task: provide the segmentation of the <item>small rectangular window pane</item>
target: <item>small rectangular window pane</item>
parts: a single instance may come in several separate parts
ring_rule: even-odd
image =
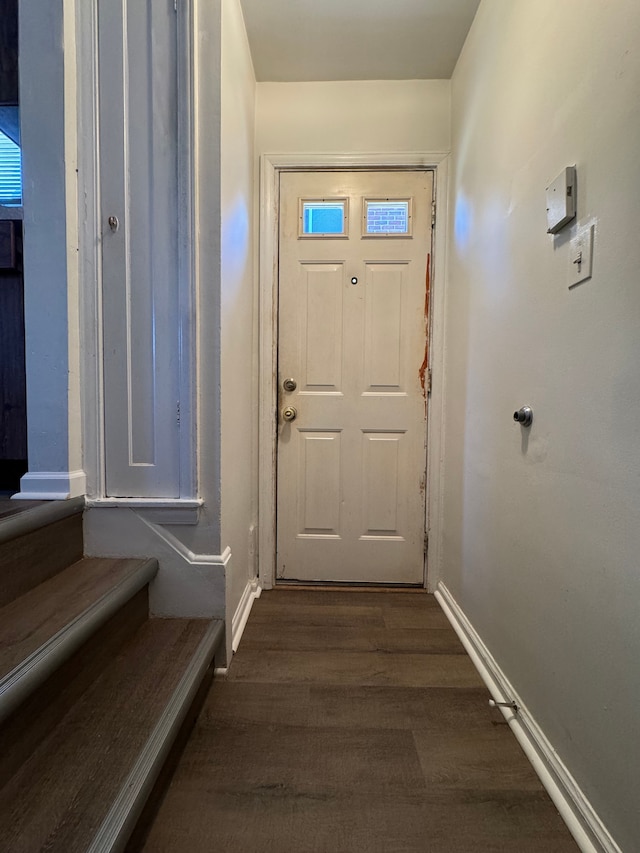
[[[301,223],[300,236],[342,236],[346,234],[345,199],[333,199],[329,200],[301,200]]]
[[[411,235],[410,225],[411,213],[409,199],[397,200],[364,200],[364,235],[377,236]]]
[[[21,183],[21,152],[19,146],[0,130],[0,204],[7,206],[16,206],[21,204],[22,187]]]

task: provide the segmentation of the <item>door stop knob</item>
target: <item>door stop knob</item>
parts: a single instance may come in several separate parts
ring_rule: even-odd
[[[531,407],[527,406],[523,406],[518,410],[514,412],[513,416],[513,420],[518,423],[520,423],[523,427],[527,427],[531,426],[533,418],[533,411]]]

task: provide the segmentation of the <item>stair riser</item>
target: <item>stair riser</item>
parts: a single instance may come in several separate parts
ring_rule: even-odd
[[[81,558],[83,554],[82,515],[78,513],[0,544],[0,607],[4,606]]]
[[[148,590],[146,586],[132,598],[126,605],[100,628],[65,664],[19,707],[0,729],[0,788],[9,780],[101,672],[103,668],[146,620],[148,615]]]

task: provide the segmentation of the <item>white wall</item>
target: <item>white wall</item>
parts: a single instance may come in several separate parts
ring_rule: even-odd
[[[193,241],[190,246],[193,262],[194,333],[197,337],[198,364],[187,366],[197,399],[197,459],[186,460],[198,468],[198,496],[205,502],[199,512],[181,507],[167,509],[95,508],[84,514],[85,552],[92,555],[118,556],[143,554],[158,557],[161,570],[151,589],[151,610],[157,615],[225,617],[225,581],[231,558],[228,546],[221,538],[221,267],[221,163],[220,159],[221,119],[221,36],[220,3],[196,3],[192,25],[183,18],[181,25],[194,27],[189,56],[181,56],[183,81],[183,103],[189,100],[189,84],[185,78],[193,76],[193,107],[190,128],[183,131],[193,137],[190,144],[194,187],[189,202],[193,218]],[[85,130],[84,146],[92,144],[89,132]],[[190,400],[181,400],[181,406],[190,404]]]
[[[256,126],[256,142],[258,153],[285,153],[294,152],[349,153],[427,151],[448,151],[450,146],[450,82],[446,80],[417,81],[364,81],[293,83],[259,83],[257,87]]]
[[[77,111],[75,54],[76,41],[75,0],[56,0],[44,7],[32,0],[20,0],[20,72],[21,136],[23,152],[24,262],[29,472],[22,478],[20,498],[46,497],[61,498],[85,493],[85,479],[82,469],[79,315],[77,153]]]
[[[231,548],[232,559],[227,578],[227,619],[231,620],[250,579],[255,576],[254,541],[251,531],[256,522],[257,504],[257,372],[255,364],[254,311],[253,218],[255,109],[255,78],[239,0],[224,0],[222,8],[221,122],[221,334],[222,406],[221,478],[222,498],[222,542]]]
[[[640,7],[635,0],[604,3],[597,0],[483,0],[452,80],[453,126],[452,220],[447,309],[444,543],[442,578],[623,850],[637,850],[640,831],[638,800],[640,677],[640,590],[638,509],[640,505],[640,293],[636,251],[640,204]],[[545,186],[568,164],[578,165],[578,221],[596,220],[594,278],[571,290],[567,289],[568,243],[575,225],[555,238],[546,234]],[[512,412],[524,403],[534,406],[534,423],[528,434],[512,421]]]

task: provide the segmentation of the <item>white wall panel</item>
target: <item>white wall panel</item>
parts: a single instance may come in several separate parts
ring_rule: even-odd
[[[171,0],[114,3],[101,0],[98,7],[100,106],[100,179],[102,222],[105,446],[106,490],[108,497],[179,497],[178,348],[178,254],[176,16]],[[119,220],[116,231],[107,222],[112,215]]]

